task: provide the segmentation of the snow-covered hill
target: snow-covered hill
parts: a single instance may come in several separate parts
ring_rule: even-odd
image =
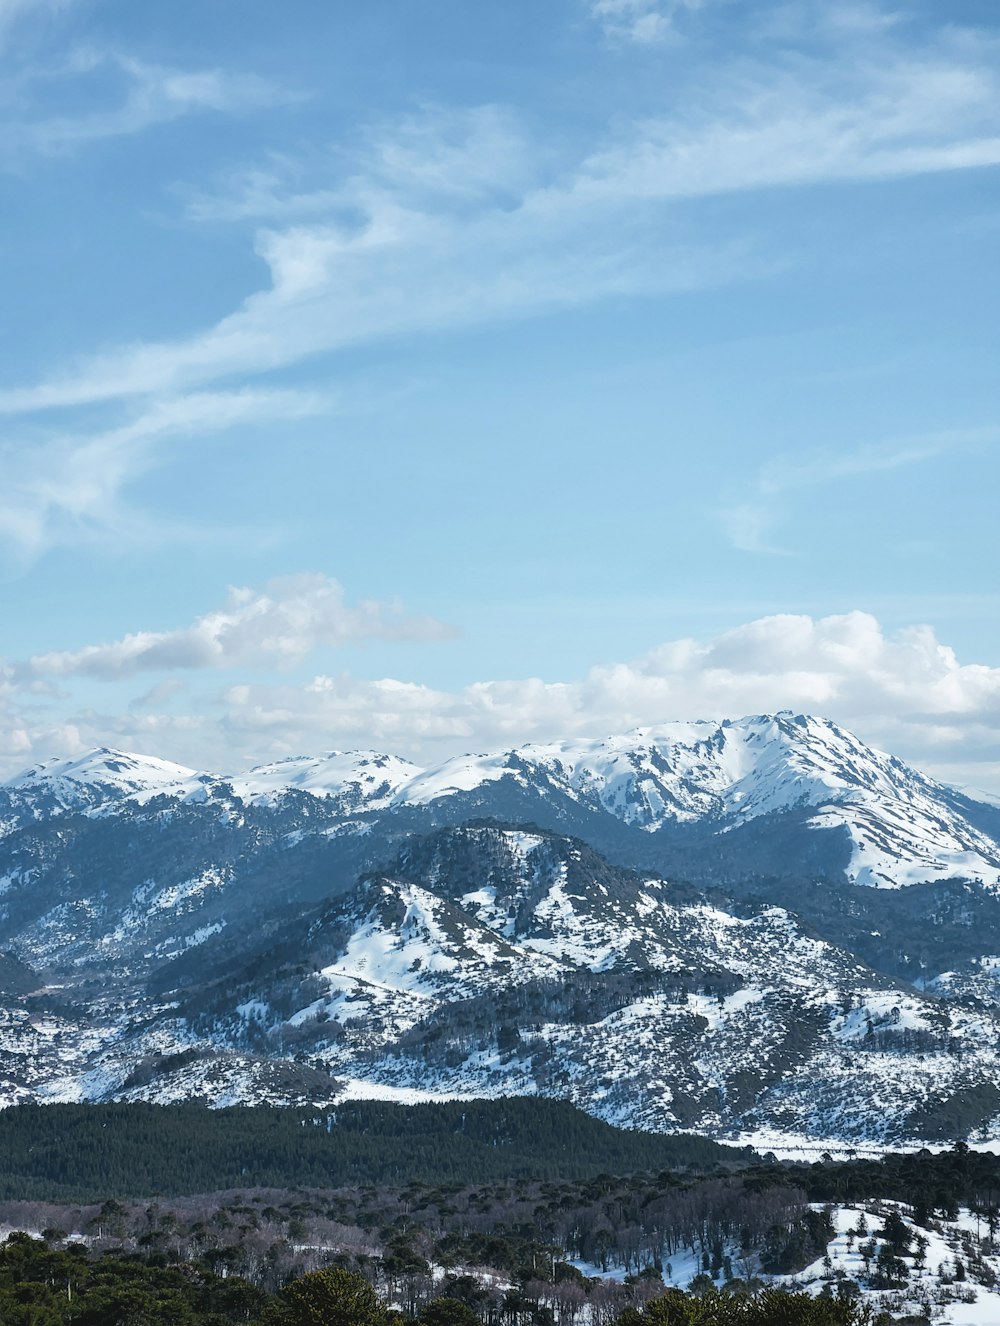
[[[38,991],[12,999],[0,1037],[4,1050],[2,1098],[179,1100],[194,1096],[218,1103],[339,1098],[344,1092],[408,1100],[540,1093],[565,1098],[612,1123],[660,1130],[691,1129],[765,1146],[947,1139],[956,1131],[1000,1137],[1000,1019],[994,1009],[946,1002],[895,981],[818,935],[782,906],[711,902],[682,886],[615,868],[581,842],[545,832],[478,824],[406,841],[396,861],[303,917],[285,915],[238,937],[223,929],[203,936],[195,949],[166,952],[150,967],[118,968],[103,955],[76,956]]]
[[[215,1101],[335,1098],[342,1090],[407,1098],[537,1092],[567,1098],[610,1121],[664,1129],[693,1128],[766,1146],[1000,1135],[1000,810],[936,783],[823,720],[781,714],[721,723],[673,723],[595,742],[578,740],[452,760],[427,771],[377,752],[329,753],[221,776],[110,750],[36,767],[0,790],[0,1099],[208,1098]]]
[[[73,758],[53,758],[25,770],[2,785],[11,819],[8,828],[21,818],[36,818],[72,811],[84,811],[118,802],[130,797],[168,792],[188,794],[192,788],[212,781],[208,775],[166,760],[103,747]]]
[[[774,1282],[789,1288],[836,1296],[844,1284],[850,1284],[858,1301],[892,1321],[932,1321],[942,1326],[983,1326],[1000,1321],[1000,1291],[998,1285],[1000,1254],[986,1219],[967,1209],[959,1209],[952,1219],[935,1219],[918,1226],[905,1204],[878,1200],[853,1206],[836,1204],[826,1209],[836,1232],[824,1255],[796,1275],[771,1277]],[[892,1230],[893,1242],[885,1237]]]
[[[296,793],[323,801],[325,817],[427,815],[430,824],[474,814],[535,821],[581,833],[606,847],[609,825],[671,845],[709,844],[719,853],[752,835],[778,841],[787,825],[805,826],[813,841],[801,857],[824,853],[827,873],[845,873],[855,883],[888,888],[958,876],[1000,886],[1000,810],[988,801],[973,801],[862,742],[826,719],[783,713],[721,722],[674,722],[602,739],[528,745],[510,751],[457,757],[424,771],[399,757],[364,751],[289,758],[237,774],[208,775],[148,757],[103,749],[73,760],[52,760],[12,779],[3,787],[14,810],[30,802],[33,817],[81,808],[106,812],[165,795],[188,800],[212,796],[274,806]],[[7,828],[24,820],[8,809]]]
[[[796,1274],[765,1274],[736,1239],[726,1243],[723,1254],[735,1271],[786,1289],[858,1302],[868,1308],[880,1321],[933,1323],[937,1326],[991,1326],[1000,1319],[1000,1253],[988,1219],[965,1208],[956,1209],[951,1218],[937,1217],[917,1225],[911,1208],[899,1202],[872,1200],[855,1204],[812,1204],[817,1217],[829,1220],[833,1235],[824,1253]],[[662,1270],[665,1283],[686,1289],[704,1272],[702,1248],[694,1238],[678,1247]],[[574,1259],[574,1264],[586,1274],[609,1280],[623,1280],[628,1271],[621,1261],[611,1257],[606,1269]]]

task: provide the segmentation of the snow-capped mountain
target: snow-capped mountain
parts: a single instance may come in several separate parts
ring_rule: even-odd
[[[714,869],[733,843],[745,858],[748,842],[776,841],[790,830],[809,830],[792,851],[782,842],[785,859],[799,851],[811,872],[846,875],[855,883],[885,887],[960,877],[995,887],[1000,883],[1000,808],[939,784],[895,758],[867,746],[829,720],[783,713],[720,722],[674,722],[601,739],[534,744],[499,753],[455,757],[427,770],[395,756],[363,751],[287,758],[237,774],[209,775],[151,758],[103,749],[72,761],[48,761],[3,785],[9,799],[20,805],[26,795],[50,814],[69,809],[127,809],[154,796],[171,795],[179,800],[234,798],[243,804],[279,807],[297,792],[322,802],[325,817],[400,817],[417,827],[482,815],[539,823],[580,833],[608,847],[631,838],[635,852],[638,833],[656,841],[656,850],[711,845]]]
[[[419,767],[398,757],[371,751],[332,752],[318,756],[296,756],[265,764],[226,779],[236,794],[246,800],[277,800],[290,790],[299,790],[334,802],[347,812],[362,810],[381,810],[393,804],[401,789],[420,773]]]
[[[892,757],[871,748],[828,720],[783,713],[721,722],[670,723],[600,740],[525,746],[504,754],[454,759],[415,777],[397,793],[396,803],[425,804],[505,780],[598,807],[628,825],[652,833],[676,826],[701,826],[724,831],[765,817],[804,812],[811,827],[846,830],[851,848],[847,869],[854,882],[890,887],[926,879],[967,876],[995,886],[1000,880],[1000,844],[990,835],[972,826],[956,808],[956,794]]]
[[[53,758],[24,771],[7,782],[6,787],[27,790],[45,790],[51,795],[65,794],[65,807],[92,804],[91,793],[98,793],[105,799],[126,796],[139,792],[177,786],[200,778],[196,771],[181,765],[153,757],[133,754],[103,747],[80,756],[66,759]],[[79,803],[73,800],[74,792],[80,795]]]
[[[186,794],[194,787],[211,781],[209,776],[170,761],[103,747],[72,758],[53,758],[25,770],[2,785],[7,813],[15,821],[71,811],[84,811],[117,802],[132,796],[184,789]]]
[[[375,752],[327,753],[222,776],[110,750],[36,767],[0,790],[0,1100],[207,1097],[214,1101],[334,1098],[338,1091],[467,1095],[533,1091],[567,1097],[609,1120],[661,1128],[694,1127],[729,1137],[930,1138],[982,1130],[1000,1136],[1000,809],[938,784],[823,720],[782,714],[717,723],[672,723],[602,740],[577,740],[450,760],[429,770]]]

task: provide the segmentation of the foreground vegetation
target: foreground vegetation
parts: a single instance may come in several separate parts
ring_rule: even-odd
[[[558,1102],[514,1101],[406,1107],[357,1103],[326,1113],[271,1110],[210,1111],[195,1106],[20,1107],[0,1115],[0,1227],[33,1232],[0,1248],[1,1326],[116,1326],[242,1322],[252,1326],[406,1326],[724,1326],[728,1322],[851,1324],[867,1319],[856,1307],[866,1296],[911,1321],[928,1321],[937,1308],[996,1288],[1000,1266],[1000,1158],[958,1145],[948,1152],[808,1164],[778,1163],[695,1139],[651,1137],[614,1130]],[[849,1267],[832,1247],[834,1208],[855,1207]],[[806,1268],[821,1299],[772,1294],[764,1281],[781,1275],[790,1289]],[[334,1311],[322,1294],[351,1284],[369,1308]],[[953,1223],[960,1207],[971,1211],[976,1225]],[[455,1181],[466,1170],[476,1181]]]
[[[958,1150],[936,1157],[893,1158],[886,1164],[759,1166],[740,1172],[636,1174],[553,1181],[518,1179],[479,1185],[409,1183],[403,1186],[353,1185],[332,1189],[243,1189],[173,1198],[107,1199],[92,1203],[0,1202],[0,1225],[35,1232],[42,1240],[16,1240],[7,1249],[6,1293],[36,1314],[20,1315],[0,1295],[0,1322],[38,1326],[78,1320],[99,1326],[156,1326],[160,1320],[287,1324],[289,1287],[326,1284],[309,1277],[334,1271],[360,1278],[382,1304],[384,1326],[412,1321],[431,1326],[711,1326],[733,1322],[852,1322],[866,1319],[851,1309],[870,1290],[881,1304],[903,1304],[909,1284],[922,1303],[970,1302],[995,1284],[998,1214],[986,1182],[997,1160]],[[816,1196],[833,1188],[878,1191],[880,1177],[888,1188],[918,1184],[907,1207],[868,1201],[856,1216],[857,1269],[849,1274],[828,1262],[820,1304],[767,1295],[766,1276],[793,1276],[822,1263],[834,1233],[830,1210]],[[960,1199],[980,1216],[983,1239],[956,1235],[945,1265],[927,1264],[924,1233],[939,1240]],[[363,1326],[352,1319],[319,1315],[315,1325]],[[690,1286],[685,1296],[664,1289],[664,1280]]]
[[[337,1268],[314,1271],[292,1280],[271,1296],[243,1279],[222,1277],[199,1265],[175,1264],[109,1255],[93,1257],[80,1245],[56,1251],[24,1234],[13,1234],[0,1249],[0,1320],[7,1326],[197,1326],[227,1326],[252,1322],[264,1326],[386,1326],[407,1321],[406,1315],[387,1306],[363,1275]],[[625,1309],[613,1320],[617,1326],[799,1326],[855,1326],[872,1318],[854,1305],[771,1290],[756,1294],[709,1289],[695,1296],[672,1290]],[[477,1313],[466,1297],[442,1296],[430,1299],[413,1319],[422,1326],[552,1326],[552,1311],[522,1294],[510,1293],[498,1313]]]

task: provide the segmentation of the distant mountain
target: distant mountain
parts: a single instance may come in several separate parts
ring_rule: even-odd
[[[320,756],[297,756],[262,765],[226,780],[235,793],[246,800],[279,800],[287,791],[298,790],[329,800],[344,812],[382,810],[393,804],[401,790],[421,772],[418,766],[397,757],[368,751],[340,752],[334,751]]]
[[[196,772],[164,761],[104,749],[76,759],[47,761],[2,785],[7,797],[47,815],[66,810],[127,809],[162,793],[180,801],[233,797],[246,804],[278,807],[296,792],[321,800],[326,816],[425,814],[410,820],[420,825],[481,815],[536,821],[551,828],[568,828],[609,845],[633,839],[636,831],[689,852],[711,840],[713,853],[725,852],[725,835],[746,847],[761,821],[775,842],[784,828],[808,828],[812,846],[795,850],[814,868],[818,844],[824,841],[829,874],[842,872],[854,883],[886,887],[961,876],[994,887],[1000,884],[1000,808],[990,800],[976,801],[865,745],[829,720],[785,713],[720,722],[670,723],[600,740],[573,740],[484,755],[456,757],[425,771],[398,757],[366,751],[289,758],[226,777]]]
[[[211,779],[184,766],[159,759],[106,748],[100,748],[74,758],[53,758],[26,770],[0,786],[0,829],[8,831],[27,821],[66,812],[91,810],[133,796],[182,787],[187,793],[195,786]]]
[[[810,828],[846,833],[850,852],[845,871],[854,882],[890,887],[927,879],[966,876],[995,886],[1000,880],[1000,817],[992,804],[978,803],[978,826],[966,814],[972,802],[887,755],[872,749],[828,720],[784,713],[721,722],[670,723],[599,741],[569,741],[548,745],[531,745],[497,755],[454,759],[414,777],[397,792],[394,804],[425,805],[472,792],[487,801],[491,786],[509,784],[553,801],[563,798],[652,834],[684,826],[718,835],[759,820],[802,814]]]
[[[403,1098],[537,1094],[568,1099],[609,1122],[730,1137],[902,1140],[1000,1133],[1000,809],[941,785],[823,720],[784,713],[718,723],[671,723],[600,741],[574,741],[448,761],[425,771],[395,757],[360,751],[284,760],[225,777],[112,750],[37,766],[0,787],[0,1060],[0,1098],[303,1102],[370,1093]]]
[[[51,796],[64,808],[76,808],[156,789],[174,787],[206,777],[182,765],[148,756],[137,755],[103,747],[78,757],[65,759],[54,758],[32,767],[5,783],[6,789]]]

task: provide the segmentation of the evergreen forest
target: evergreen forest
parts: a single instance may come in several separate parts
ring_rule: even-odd
[[[997,1281],[986,1256],[1000,1229],[1000,1158],[958,1144],[949,1151],[788,1164],[698,1139],[657,1137],[615,1130],[556,1101],[461,1102],[411,1107],[357,1101],[328,1112],[137,1105],[18,1107],[0,1114],[0,1226],[16,1231],[0,1250],[0,1322],[5,1326],[157,1326],[161,1323],[375,1326],[720,1326],[728,1322],[833,1325],[886,1320],[862,1291],[900,1290],[923,1269],[923,1236],[967,1210],[980,1225],[981,1240],[964,1237],[942,1293],[966,1296]],[[861,1284],[835,1271],[817,1298],[802,1293],[795,1276],[824,1257],[834,1233],[833,1208],[857,1204],[857,1248],[865,1263]],[[677,1267],[685,1267],[686,1292],[668,1286]]]

